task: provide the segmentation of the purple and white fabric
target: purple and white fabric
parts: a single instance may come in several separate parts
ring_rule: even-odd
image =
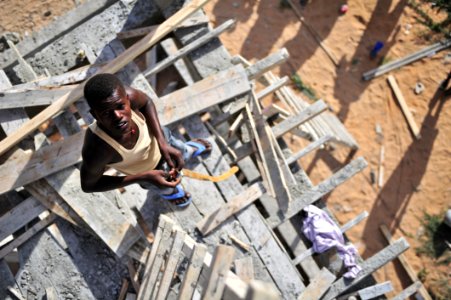
[[[355,257],[357,254],[357,250],[352,244],[346,245],[343,235],[340,229],[332,219],[324,211],[313,205],[309,205],[303,209],[307,214],[307,217],[303,221],[303,226],[302,230],[305,235],[313,244],[313,250],[317,253],[321,253],[335,246],[338,254],[343,261],[343,262],[348,271],[343,276],[346,278],[355,278],[362,268],[357,265]]]

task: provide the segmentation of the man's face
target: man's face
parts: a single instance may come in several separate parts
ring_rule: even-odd
[[[127,134],[131,131],[131,111],[129,98],[125,91],[123,87],[118,87],[110,97],[106,99],[96,108],[92,110],[92,114],[96,119],[100,127],[111,135],[116,137],[120,137]]]

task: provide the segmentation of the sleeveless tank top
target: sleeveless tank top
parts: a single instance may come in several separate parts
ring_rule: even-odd
[[[127,149],[111,137],[97,125],[96,121],[89,126],[91,131],[117,151],[122,156],[122,161],[115,163],[106,165],[117,170],[127,175],[133,175],[155,169],[161,158],[161,155],[157,140],[154,136],[150,134],[144,118],[140,112],[139,115],[132,110],[132,119],[137,125],[139,132],[139,136],[135,145],[132,149]]]

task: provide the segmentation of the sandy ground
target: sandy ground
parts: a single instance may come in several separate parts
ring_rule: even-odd
[[[446,64],[445,57],[449,50],[390,73],[395,76],[418,125],[422,138],[416,141],[410,132],[405,119],[386,81],[386,75],[367,82],[361,80],[362,73],[377,66],[383,56],[391,60],[400,58],[431,44],[429,30],[414,19],[415,12],[406,5],[407,1],[370,0],[362,1],[348,1],[349,11],[344,15],[339,14],[339,6],[347,1],[340,1],[333,4],[327,0],[313,0],[302,12],[307,22],[318,31],[324,42],[341,62],[338,68],[331,62],[306,28],[301,25],[292,9],[279,9],[279,1],[214,0],[205,8],[215,26],[231,18],[238,20],[234,30],[221,36],[221,40],[232,54],[240,54],[248,59],[259,59],[285,46],[290,54],[290,60],[276,71],[283,76],[297,72],[305,83],[315,90],[317,95],[327,101],[357,141],[361,147],[354,157],[363,156],[370,164],[365,171],[334,191],[327,198],[328,204],[341,222],[345,222],[366,209],[370,214],[367,220],[349,233],[349,237],[358,247],[363,257],[368,258],[384,247],[386,243],[378,228],[380,224],[386,224],[395,237],[405,236],[412,248],[404,253],[415,271],[428,269],[427,284],[433,278],[446,278],[446,268],[442,268],[442,273],[436,274],[431,260],[416,255],[414,249],[418,244],[417,237],[421,234],[420,219],[425,211],[431,214],[439,214],[450,207],[451,157],[451,101],[441,101],[436,99],[437,88],[450,69],[451,63]],[[313,182],[318,183],[343,166],[349,151],[345,149],[338,149],[333,152],[322,150],[299,161],[309,174]],[[391,263],[375,274],[379,282],[392,280],[397,292],[411,283],[399,263]],[[384,184],[380,189],[370,181],[370,170],[374,170],[377,175],[381,145],[385,147],[384,174]],[[385,45],[378,57],[371,61],[368,53],[377,41],[382,41]],[[289,141],[294,151],[308,144],[300,139],[294,138]],[[418,81],[423,83],[426,90],[418,96],[412,91]],[[375,131],[376,124],[380,124],[384,137],[379,139]]]
[[[380,224],[387,224],[396,238],[404,235],[412,247],[404,254],[416,272],[427,269],[426,284],[430,287],[435,277],[449,280],[450,274],[446,267],[436,268],[432,260],[415,254],[414,248],[419,245],[418,238],[421,233],[420,219],[425,211],[431,214],[443,213],[450,206],[451,158],[451,101],[437,100],[437,88],[450,69],[451,63],[446,64],[445,56],[451,49],[393,72],[420,129],[422,138],[418,141],[414,139],[386,81],[386,75],[368,82],[361,81],[362,73],[377,66],[383,56],[391,60],[402,57],[431,44],[429,30],[415,20],[415,13],[406,5],[407,1],[372,0],[348,1],[349,11],[344,15],[338,14],[339,6],[346,1],[313,0],[302,12],[307,22],[317,30],[323,41],[341,62],[339,67],[334,66],[306,28],[300,23],[291,9],[279,9],[279,1],[241,0],[212,0],[205,9],[215,26],[231,18],[237,19],[237,27],[232,31],[222,35],[221,39],[231,54],[240,54],[249,59],[259,59],[283,47],[287,48],[291,56],[287,63],[274,71],[281,75],[290,75],[297,72],[305,83],[315,90],[317,95],[327,101],[361,146],[355,157],[362,156],[369,162],[369,168],[327,196],[328,205],[343,224],[366,209],[370,214],[368,220],[350,231],[348,235],[364,258],[368,258],[384,247],[386,243],[378,228]],[[0,8],[3,13],[0,22],[0,32],[15,31],[24,35],[50,22],[65,11],[74,7],[74,1],[64,0],[21,1],[3,0],[0,4]],[[307,171],[314,183],[318,183],[343,166],[349,153],[347,149],[340,148],[333,151],[321,150],[302,159],[300,163]],[[375,274],[379,282],[391,280],[397,293],[411,283],[399,263],[391,263]],[[381,189],[371,184],[370,170],[377,172],[381,145],[385,147],[384,183]],[[376,41],[383,41],[385,45],[378,57],[372,61],[369,57],[369,52]],[[307,141],[294,137],[288,140],[294,150],[307,146]],[[421,95],[415,95],[413,89],[417,82],[424,83],[425,89]],[[378,138],[374,128],[379,123],[383,131],[383,138]]]

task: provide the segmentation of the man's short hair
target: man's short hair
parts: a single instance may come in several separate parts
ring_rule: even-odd
[[[114,92],[118,87],[123,89],[124,88],[122,83],[115,75],[107,73],[102,73],[94,76],[89,79],[86,83],[84,87],[84,96],[87,101],[89,105],[92,109],[96,108],[107,99],[112,96]]]

